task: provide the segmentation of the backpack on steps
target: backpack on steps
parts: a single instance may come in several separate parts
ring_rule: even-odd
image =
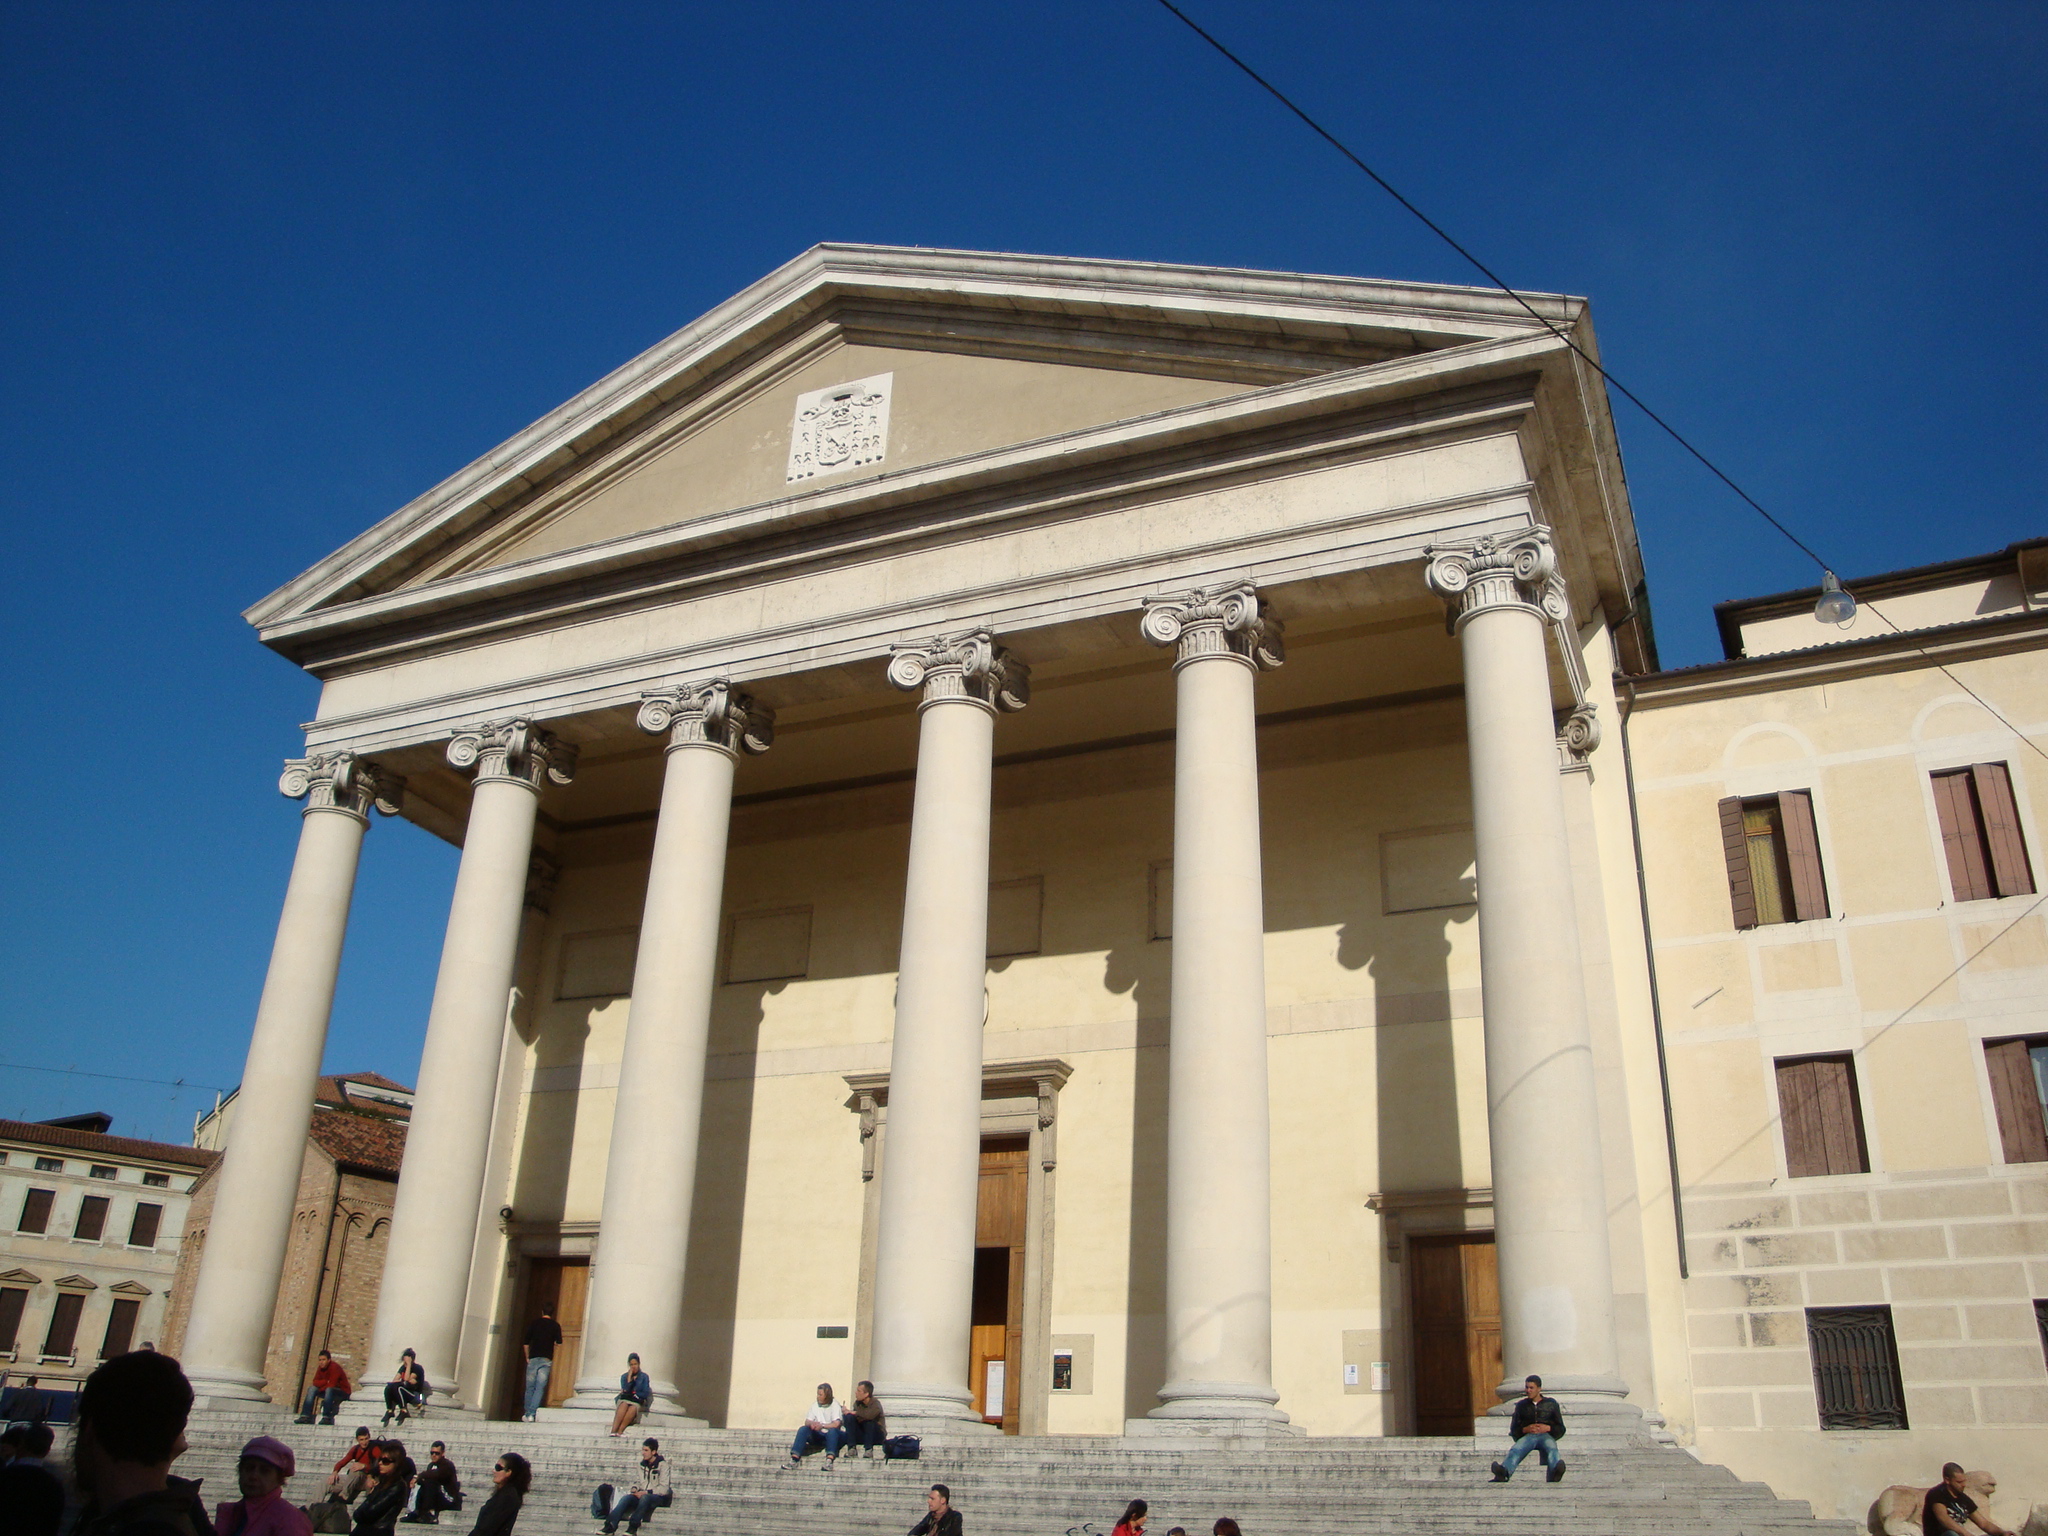
[[[910,1435],[896,1435],[888,1437],[884,1442],[883,1451],[885,1459],[919,1459],[921,1443],[919,1437]]]
[[[347,1502],[338,1496],[330,1496],[304,1508],[314,1532],[337,1536],[341,1533],[349,1533],[352,1529],[351,1515]]]

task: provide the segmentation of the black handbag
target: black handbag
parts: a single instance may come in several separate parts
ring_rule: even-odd
[[[884,1458],[914,1460],[919,1458],[921,1446],[920,1437],[909,1435],[895,1435],[887,1438],[883,1445]]]

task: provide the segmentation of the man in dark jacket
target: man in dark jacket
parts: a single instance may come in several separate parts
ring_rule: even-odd
[[[430,1447],[428,1464],[419,1471],[413,1512],[403,1517],[405,1523],[437,1523],[440,1511],[461,1509],[462,1494],[458,1470],[447,1454],[444,1442],[435,1440]]]
[[[184,1448],[184,1433],[194,1394],[177,1361],[157,1352],[134,1352],[108,1359],[89,1376],[78,1398],[73,1449],[75,1479],[87,1502],[74,1529],[75,1536],[113,1536],[144,1527],[154,1536],[201,1536],[211,1530],[190,1485],[173,1478],[168,1469]]]
[[[1506,1483],[1525,1457],[1533,1452],[1539,1455],[1546,1470],[1546,1482],[1556,1483],[1564,1476],[1565,1466],[1556,1443],[1565,1433],[1561,1405],[1543,1394],[1541,1377],[1533,1375],[1526,1378],[1524,1398],[1517,1402],[1509,1429],[1515,1443],[1505,1461],[1492,1464],[1493,1481]]]
[[[963,1536],[963,1526],[961,1514],[950,1506],[950,1488],[944,1484],[933,1484],[927,1494],[928,1512],[919,1523],[911,1528],[907,1536]]]
[[[856,1384],[854,1400],[843,1413],[842,1424],[850,1454],[858,1454],[864,1449],[866,1458],[872,1460],[887,1438],[886,1418],[881,1405],[874,1395],[872,1382],[862,1381]]]

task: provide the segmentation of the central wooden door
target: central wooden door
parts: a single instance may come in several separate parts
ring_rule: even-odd
[[[1028,1138],[984,1141],[980,1169],[969,1377],[975,1411],[988,1423],[1000,1424],[1006,1434],[1018,1434],[1021,1367],[1021,1331],[1028,1181]]]
[[[1407,1244],[1415,1388],[1416,1432],[1420,1435],[1471,1436],[1475,1419],[1494,1407],[1503,1370],[1496,1251],[1492,1234],[1460,1234],[1455,1236],[1411,1239]]]
[[[556,1349],[544,1406],[558,1406],[574,1394],[574,1385],[580,1366],[589,1283],[589,1258],[581,1257],[530,1259],[523,1304],[514,1320],[508,1341],[508,1392],[502,1395],[503,1417],[517,1419],[525,1388],[525,1371],[522,1352],[527,1329],[546,1309],[551,1311],[564,1336]]]

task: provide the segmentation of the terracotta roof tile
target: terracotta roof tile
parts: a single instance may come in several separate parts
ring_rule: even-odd
[[[392,1120],[361,1114],[325,1110],[314,1113],[310,1127],[310,1137],[340,1164],[395,1178],[400,1170],[406,1138],[406,1125]]]
[[[177,1144],[129,1138],[18,1121],[0,1119],[0,1137],[81,1152],[97,1153],[110,1157],[174,1163],[204,1169],[216,1160],[218,1153]]]

